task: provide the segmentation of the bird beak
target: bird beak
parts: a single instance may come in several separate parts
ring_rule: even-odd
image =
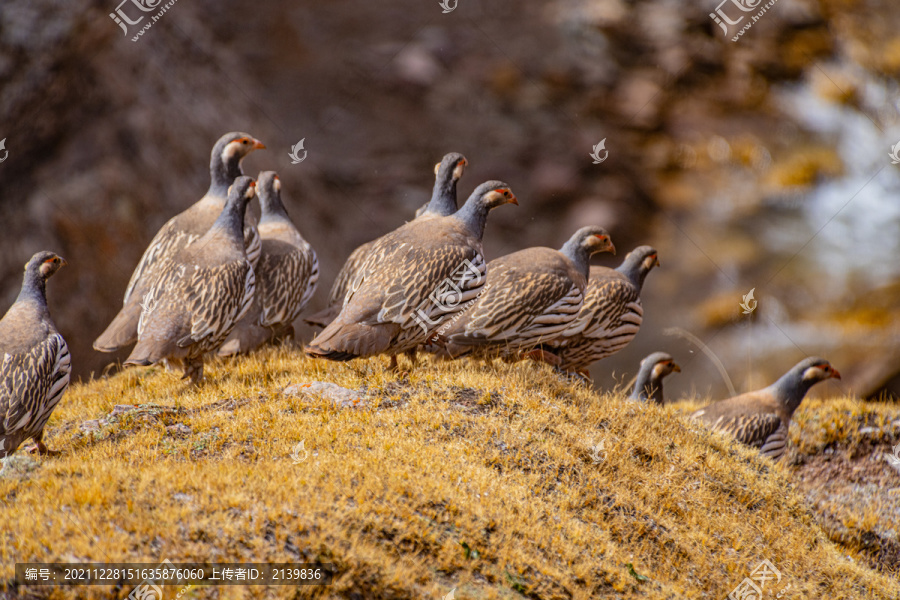
[[[258,140],[254,139],[253,142],[253,149],[266,149],[266,147],[263,143]]]
[[[610,239],[609,241],[609,252],[613,255],[615,256],[616,254],[616,249],[612,241]]]
[[[655,265],[657,268],[661,267],[661,264],[658,258],[658,256],[655,261]]]
[[[680,366],[674,363],[672,363],[673,371],[675,372],[679,372],[679,374],[682,370]]]
[[[832,372],[831,377],[836,379],[841,380],[841,376],[839,372],[835,369],[832,368]]]
[[[519,204],[517,200],[516,196],[512,195],[510,201],[509,199],[509,203],[513,204],[518,206]]]

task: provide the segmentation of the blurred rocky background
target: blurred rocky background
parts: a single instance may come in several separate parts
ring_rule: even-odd
[[[335,273],[352,248],[406,221],[430,194],[433,166],[447,150],[464,152],[471,163],[459,187],[462,197],[489,177],[509,181],[522,206],[492,214],[484,241],[489,258],[531,245],[559,246],[578,226],[594,222],[609,228],[620,254],[596,262],[613,266],[636,244],[656,245],[662,265],[644,285],[645,325],[632,345],[593,369],[600,386],[628,381],[644,354],[669,350],[685,370],[666,381],[670,397],[729,393],[714,355],[739,391],[769,382],[808,353],[826,356],[844,375],[844,382],[818,393],[854,392],[866,397],[900,396],[900,166],[891,164],[890,149],[900,138],[900,4],[883,0],[779,0],[735,42],[730,40],[755,12],[742,13],[731,1],[721,9],[732,18],[747,17],[726,34],[710,17],[716,3],[669,0],[461,0],[445,15],[437,1],[238,2],[234,0],[179,0],[134,43],[131,39],[145,22],[123,31],[110,17],[118,0],[3,0],[0,11],[0,132],[9,155],[0,165],[0,298],[4,311],[18,292],[23,265],[34,251],[52,248],[71,264],[50,283],[50,309],[71,347],[75,372],[86,379],[122,357],[95,353],[90,344],[116,312],[131,271],[159,225],[201,197],[208,184],[208,157],[212,143],[227,130],[247,130],[269,146],[244,161],[247,174],[275,168],[283,179],[289,212],[319,253],[323,278],[310,310],[321,308]],[[293,166],[287,152],[303,137],[309,157]],[[609,159],[596,166],[587,154],[603,138]],[[759,305],[749,316],[738,305],[752,288]],[[120,7],[134,18],[140,13],[130,1]]]

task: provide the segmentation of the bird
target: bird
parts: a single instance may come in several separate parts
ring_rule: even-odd
[[[640,298],[642,287],[647,274],[660,264],[657,251],[652,246],[642,245],[627,254],[621,265],[615,269],[599,266],[591,267],[584,303],[572,327],[552,343],[543,346],[530,357],[549,363],[566,372],[576,372],[587,378],[587,369],[590,365],[623,349],[635,337],[642,323],[643,311]]]
[[[397,355],[414,349],[431,335],[431,331],[478,294],[485,281],[482,239],[488,213],[499,205],[519,203],[507,184],[499,181],[488,181],[478,186],[459,210],[452,215],[415,220],[378,239],[350,285],[345,302],[338,316],[306,347],[306,353],[312,357],[343,361],[385,353],[391,357],[391,368],[397,368]]]
[[[592,255],[601,252],[616,252],[608,232],[603,227],[589,226],[580,228],[559,250],[545,247],[528,248],[493,260],[487,265],[487,279],[483,293],[436,339],[435,344],[445,350],[437,354],[457,358],[471,354],[489,358],[496,354],[508,359],[516,359],[524,351],[528,351],[561,335],[572,323],[581,309]]]
[[[115,352],[136,342],[143,297],[156,277],[155,271],[158,266],[206,233],[221,213],[226,202],[228,190],[236,178],[242,176],[241,161],[252,151],[265,148],[264,144],[246,133],[232,132],[221,137],[213,147],[210,160],[211,183],[205,195],[191,207],[173,217],[159,230],[150,243],[133,273],[125,292],[121,309],[106,329],[93,343],[94,349],[101,352]],[[253,215],[248,211],[244,231],[245,244],[252,264],[256,264],[260,250],[260,241]]]
[[[262,245],[260,259],[254,271],[256,278],[256,292],[250,311],[236,326],[218,352],[219,356],[225,356],[249,352],[269,341],[293,337],[294,333],[293,322],[305,307],[316,290],[319,276],[318,260],[314,249],[301,235],[291,220],[281,200],[281,180],[274,171],[264,171],[259,174],[256,188],[261,208],[261,216],[258,227]]]
[[[46,424],[52,412],[66,391],[70,381],[71,361],[68,347],[51,318],[46,299],[46,281],[68,263],[56,253],[43,251],[33,255],[26,265],[22,288],[16,300],[0,321],[0,428],[0,458],[11,456],[25,439],[32,438],[36,443],[38,452],[43,455],[58,454],[47,448],[42,439]]]
[[[660,405],[664,405],[663,379],[673,372],[681,372],[680,366],[675,363],[673,357],[665,352],[656,352],[644,358],[640,363],[640,367],[632,393],[629,398],[633,400],[652,401]]]
[[[435,165],[435,182],[431,200],[417,211],[415,215],[417,219],[453,215],[457,210],[457,184],[468,163],[465,157],[460,153],[452,152],[445,155],[441,161]],[[306,323],[323,328],[337,316],[344,302],[350,283],[356,275],[360,267],[370,253],[377,239],[356,248],[347,259],[338,274],[330,291],[326,308],[304,319]]]
[[[711,429],[725,432],[740,442],[759,450],[762,455],[777,460],[781,458],[786,448],[789,427],[793,413],[800,405],[809,389],[818,382],[832,378],[841,379],[840,373],[826,360],[818,357],[810,357],[801,361],[774,383],[765,388],[715,402],[691,414],[691,419],[698,420]]]
[[[255,182],[249,177],[242,176],[237,178],[229,190],[228,199],[220,215],[205,235],[159,266],[157,279],[152,283],[144,299],[138,327],[138,341],[124,365],[129,366],[149,366],[164,360],[182,363],[185,379],[196,385],[203,380],[203,354],[217,350],[236,324],[249,310],[255,291],[255,274],[244,247],[243,222],[247,204],[255,194]]]

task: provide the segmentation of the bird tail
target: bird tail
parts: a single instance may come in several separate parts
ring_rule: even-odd
[[[333,321],[305,348],[306,355],[316,358],[322,358],[338,361],[344,361],[376,355],[388,350],[393,339],[400,330],[400,325],[395,323],[379,323],[375,324],[359,323],[344,323],[340,317]]]
[[[309,316],[304,318],[304,322],[312,326],[324,328],[328,326],[337,317],[341,309],[341,304],[334,304]]]
[[[110,353],[137,342],[137,329],[141,311],[141,305],[135,302],[125,305],[119,312],[103,333],[93,342],[93,348],[100,352]]]
[[[163,358],[162,356],[155,356],[151,344],[143,341],[138,341],[131,353],[124,363],[124,366],[150,366],[155,364]]]

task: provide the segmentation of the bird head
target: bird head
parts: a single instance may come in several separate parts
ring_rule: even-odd
[[[800,370],[801,378],[803,382],[817,383],[817,382],[832,378],[840,380],[841,378],[840,373],[830,365],[829,361],[814,357],[801,362],[797,365],[796,369]]]
[[[285,212],[280,198],[281,188],[281,181],[275,171],[263,171],[258,175],[256,192],[260,202],[263,216],[278,213]]]
[[[597,226],[588,226],[580,229],[574,234],[572,239],[577,239],[579,246],[585,249],[589,256],[601,252],[609,252],[615,255],[616,250],[608,232],[604,228]]]
[[[58,271],[62,267],[67,265],[66,260],[53,252],[43,251],[35,254],[25,266],[26,271],[33,270],[39,273],[42,278],[46,280]]]
[[[228,200],[234,200],[243,199],[247,201],[251,200],[254,196],[256,192],[256,182],[250,177],[246,176],[242,176],[235,179],[234,183],[228,188]]]
[[[267,148],[264,144],[250,135],[242,132],[231,132],[220,138],[213,150],[213,153],[218,155],[223,163],[228,163],[233,160],[241,160],[254,150]]]
[[[436,164],[434,169],[435,175],[438,180],[448,180],[457,181],[462,177],[465,168],[468,164],[467,159],[462,154],[453,152],[446,154],[440,162]]]
[[[482,184],[476,188],[472,195],[479,198],[481,204],[489,209],[492,209],[505,204],[513,204],[518,205],[517,198],[512,192],[508,184],[498,181],[489,181]]]
[[[661,379],[674,372],[681,372],[680,366],[675,363],[673,357],[667,353],[662,352],[658,352],[649,356],[642,361],[642,365],[646,362],[650,362],[653,364],[652,371],[652,379],[657,380]]]

